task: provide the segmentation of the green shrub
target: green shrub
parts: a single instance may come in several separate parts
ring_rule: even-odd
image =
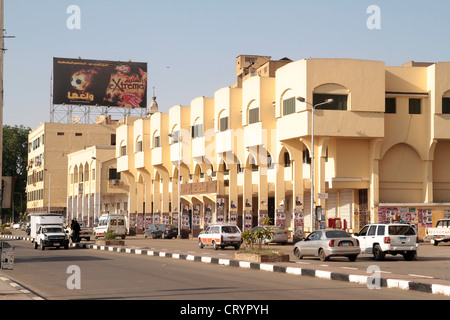
[[[116,238],[116,233],[110,229],[108,229],[104,236],[105,240],[115,240]]]

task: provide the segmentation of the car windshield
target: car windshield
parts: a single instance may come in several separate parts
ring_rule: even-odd
[[[411,226],[407,225],[393,225],[389,226],[389,235],[415,235],[415,231],[414,230]]]
[[[223,226],[222,228],[222,232],[225,233],[239,233],[239,231],[237,227],[235,226]]]
[[[48,227],[43,229],[43,233],[48,233],[63,232],[62,228],[58,227]]]
[[[346,231],[340,230],[329,230],[331,231],[326,231],[326,233],[325,233],[327,238],[339,238],[350,237],[350,236]]]

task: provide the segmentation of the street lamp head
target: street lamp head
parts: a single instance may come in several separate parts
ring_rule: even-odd
[[[297,100],[300,102],[304,102],[307,100],[303,97],[299,97],[301,96],[297,97]]]
[[[328,99],[324,102],[327,104],[330,104],[334,102],[334,99],[330,99],[332,98]]]

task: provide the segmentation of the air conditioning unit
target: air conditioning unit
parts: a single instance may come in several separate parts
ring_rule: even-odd
[[[112,181],[112,185],[119,185],[120,181],[119,179],[113,179]]]

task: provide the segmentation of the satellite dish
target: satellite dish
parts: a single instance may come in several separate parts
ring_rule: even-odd
[[[81,120],[80,116],[76,116],[72,118],[72,123],[77,123]]]
[[[103,115],[98,116],[95,120],[95,124],[100,124],[105,121],[105,116]]]

